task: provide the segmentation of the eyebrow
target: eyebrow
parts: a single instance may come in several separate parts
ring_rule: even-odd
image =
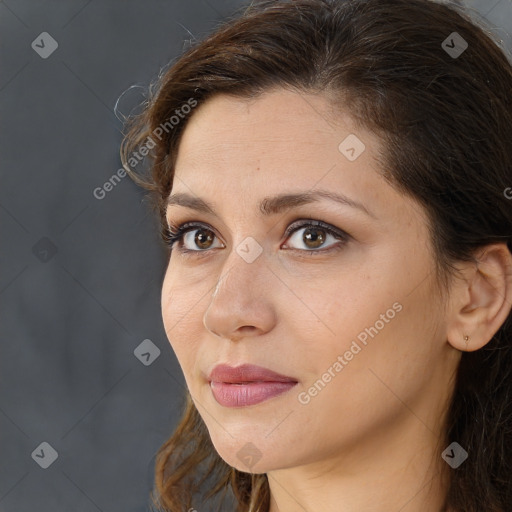
[[[326,190],[316,190],[307,192],[280,194],[275,196],[263,198],[260,204],[259,209],[262,214],[266,216],[275,215],[299,206],[316,202],[322,199],[326,199],[347,206],[358,209],[371,217],[376,218],[376,216],[361,203],[341,194]],[[167,202],[167,206],[171,206],[175,205],[193,209],[199,212],[218,216],[213,206],[205,200],[187,193],[176,193],[169,196]]]

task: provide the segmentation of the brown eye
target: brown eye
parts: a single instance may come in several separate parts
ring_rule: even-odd
[[[288,238],[284,248],[298,249],[305,252],[318,253],[325,252],[330,249],[338,248],[348,241],[349,235],[333,227],[332,228],[320,221],[315,221],[311,220],[296,226],[292,226],[287,230]],[[331,239],[334,243],[327,244]]]
[[[168,229],[164,230],[163,237],[164,241],[168,244],[171,250],[177,250],[184,253],[197,253],[206,252],[212,248],[223,248],[224,246],[219,240],[217,245],[213,245],[218,237],[215,235],[214,231],[200,224],[185,223],[178,226],[174,224],[169,224]]]
[[[191,232],[195,232],[194,243],[201,249],[209,249],[214,240],[215,236],[212,231],[205,229],[198,229]]]
[[[318,254],[327,252],[333,249],[341,249],[351,238],[349,234],[340,229],[320,221],[312,220],[307,220],[298,225],[294,223],[286,229],[287,242],[282,248],[298,250],[304,253]],[[164,235],[164,239],[171,249],[176,245],[176,250],[190,255],[203,253],[208,254],[210,249],[225,247],[223,243],[219,240],[214,231],[200,224],[186,223],[179,226],[172,225]],[[334,242],[327,245],[329,238]]]
[[[303,240],[307,247],[315,249],[322,246],[326,239],[325,229],[320,228],[309,228],[304,231]]]

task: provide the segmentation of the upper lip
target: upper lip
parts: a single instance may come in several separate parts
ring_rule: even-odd
[[[257,365],[245,364],[235,367],[230,366],[226,364],[220,364],[215,366],[208,376],[208,380],[217,382],[232,383],[255,382],[259,381],[268,382],[298,382],[294,378],[277,373],[271,370]]]

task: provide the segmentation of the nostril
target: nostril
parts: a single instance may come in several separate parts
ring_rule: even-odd
[[[253,332],[258,330],[258,328],[254,326],[243,326],[239,328],[238,327],[237,332],[240,333],[229,337],[231,341],[237,342],[241,340],[241,339],[246,336],[255,333]]]

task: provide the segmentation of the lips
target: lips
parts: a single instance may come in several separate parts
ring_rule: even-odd
[[[253,365],[244,365],[233,367],[223,364],[215,367],[209,375],[209,383],[211,391],[216,401],[224,407],[242,407],[254,405],[280,395],[290,390],[297,384],[297,380],[262,367]]]
[[[282,375],[263,367],[254,365],[246,364],[236,367],[232,367],[225,364],[221,364],[214,367],[208,378],[209,381],[237,384],[253,382],[280,382],[297,383],[297,380],[291,377]]]

